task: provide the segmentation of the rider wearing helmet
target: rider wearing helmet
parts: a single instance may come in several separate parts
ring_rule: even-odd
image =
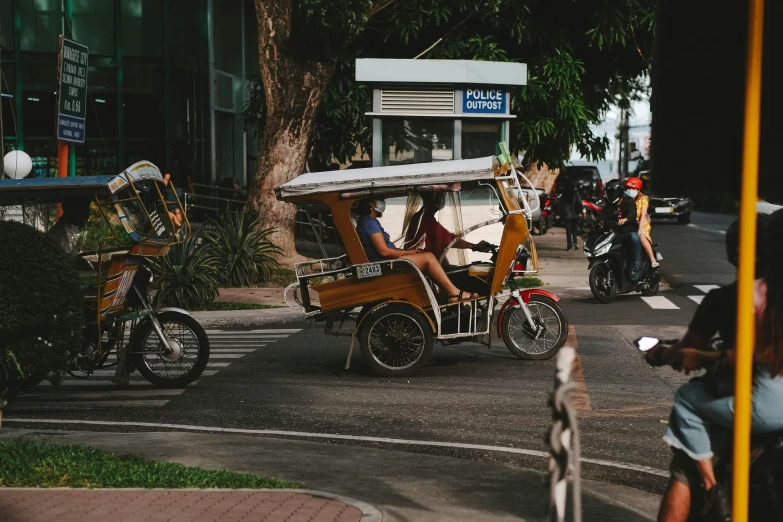
[[[608,203],[602,213],[602,220],[616,222],[615,230],[617,237],[631,251],[627,258],[630,279],[635,283],[638,279],[638,272],[640,263],[641,247],[638,231],[637,211],[635,201],[631,198],[625,195],[622,181],[615,179],[608,182],[605,187],[605,192]]]
[[[642,247],[649,258],[653,269],[659,266],[652,249],[652,243],[650,234],[651,228],[650,219],[648,214],[649,200],[647,196],[641,192],[643,184],[642,180],[637,177],[631,177],[625,180],[625,194],[630,198],[634,199],[637,211],[637,220],[639,225],[638,233]]]

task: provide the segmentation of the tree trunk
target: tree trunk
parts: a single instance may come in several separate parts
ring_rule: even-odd
[[[282,249],[281,261],[295,257],[294,235],[295,205],[277,201],[273,189],[304,172],[317,113],[325,90],[334,72],[335,63],[310,60],[296,56],[291,40],[292,10],[292,0],[255,0],[259,37],[259,67],[266,100],[266,117],[257,172],[251,189],[248,203],[260,220],[260,227],[275,229],[270,239]]]

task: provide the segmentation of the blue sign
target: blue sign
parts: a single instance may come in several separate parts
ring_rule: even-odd
[[[84,143],[85,137],[86,104],[87,80],[89,50],[86,46],[65,38],[61,34],[59,42],[60,47],[58,72],[59,78],[58,102],[57,135],[59,140],[80,143]]]
[[[83,119],[63,114],[59,114],[57,127],[58,133],[57,138],[59,140],[72,142],[83,143],[85,139],[85,120]]]
[[[507,112],[506,107],[506,94],[504,89],[465,89],[463,92],[463,113],[473,113],[504,114]]]

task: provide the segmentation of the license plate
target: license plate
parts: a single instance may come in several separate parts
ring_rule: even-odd
[[[674,209],[673,207],[656,207],[655,210],[656,213],[661,214],[673,213]]]
[[[357,277],[360,279],[381,276],[381,266],[378,264],[373,264],[371,265],[363,265],[357,266]]]

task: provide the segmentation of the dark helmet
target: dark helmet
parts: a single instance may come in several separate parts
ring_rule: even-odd
[[[616,203],[620,198],[624,191],[623,182],[618,179],[613,179],[606,183],[605,188],[605,192],[607,200],[611,203]]]
[[[766,214],[757,214],[756,253],[756,277],[761,277],[764,273],[769,246],[769,240],[767,232],[770,216]],[[740,220],[736,219],[727,229],[725,238],[727,259],[730,263],[738,268],[739,256]]]

